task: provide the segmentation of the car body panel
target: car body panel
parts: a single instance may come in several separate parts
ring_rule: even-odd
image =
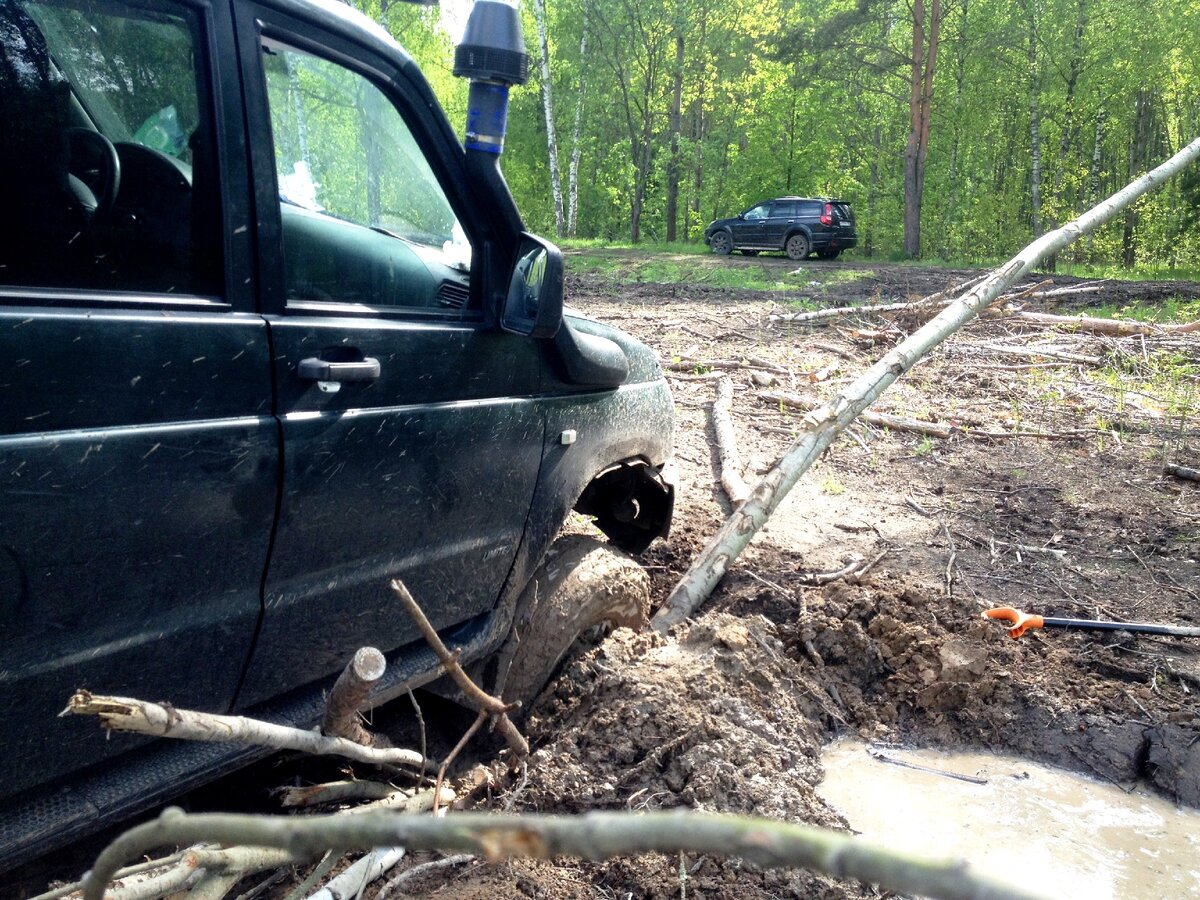
[[[0,307],[0,627],[0,710],[9,718],[4,752],[39,764],[13,767],[0,790],[10,793],[119,754],[136,741],[108,741],[94,723],[54,718],[75,688],[155,698],[221,712],[229,706],[245,663],[259,612],[259,590],[274,513],[279,444],[273,415],[266,325],[259,317],[226,311],[167,315],[124,310]],[[204,666],[179,666],[180,658],[203,660]]]
[[[214,288],[203,294],[148,280],[129,290],[9,285],[0,277],[0,707],[16,724],[5,744],[5,760],[39,758],[0,786],[0,869],[253,758],[255,750],[105,736],[92,720],[55,718],[71,691],[79,687],[223,713],[230,708],[308,729],[316,723],[334,673],[363,644],[383,648],[390,664],[373,703],[437,677],[440,665],[395,603],[387,582],[402,576],[444,638],[472,661],[497,648],[508,633],[515,602],[581,494],[600,473],[622,463],[668,469],[672,437],[670,391],[651,351],[623,333],[575,316],[565,324],[629,362],[624,384],[584,385],[579,374],[597,369],[563,364],[570,344],[499,332],[495,324],[520,238],[511,197],[477,178],[427,83],[397,43],[358,12],[332,0],[113,2],[120,15],[184,13],[200,23],[195,64],[211,90],[211,121],[186,138],[213,165],[181,165],[127,142],[119,158],[169,180],[175,201],[169,247],[203,214],[220,221],[211,246],[179,263],[201,269]],[[262,85],[260,27],[365,74],[401,111],[476,251],[470,273],[389,236],[311,214],[281,209]],[[366,381],[320,383],[300,375],[301,362],[377,360],[379,373]],[[308,296],[288,295],[289,280],[319,287]],[[139,204],[154,202],[152,183],[140,177]],[[287,272],[287,241],[302,270]],[[121,211],[155,222],[149,207]]]
[[[540,460],[544,416],[531,397],[538,391],[539,361],[529,338],[487,332],[459,323],[406,322],[381,319],[285,316],[271,318],[285,461],[279,523],[266,589],[264,621],[239,704],[251,704],[340,669],[359,646],[397,647],[420,636],[387,587],[392,578],[402,578],[436,627],[450,626],[492,608],[521,540]],[[298,377],[297,362],[332,348],[352,347],[380,362],[380,377],[374,381],[343,383],[334,394]]]

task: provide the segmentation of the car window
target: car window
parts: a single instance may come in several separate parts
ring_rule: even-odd
[[[745,212],[743,218],[747,220],[755,220],[767,218],[771,204],[761,204]]]
[[[794,217],[796,214],[796,205],[795,201],[776,201],[773,206],[772,217]]]
[[[818,217],[823,213],[824,204],[819,201],[806,201],[801,204],[800,215]]]
[[[354,303],[372,306],[461,307],[466,300],[472,249],[466,234],[411,130],[390,100],[366,77],[337,63],[270,41],[264,41],[263,52],[284,240],[286,293],[289,301]]]
[[[834,203],[833,208],[839,219],[849,224],[854,224],[855,220],[852,210],[849,204],[843,203]]]
[[[0,108],[6,135],[0,143],[0,201],[5,212],[5,231],[0,246],[0,284],[174,293],[218,293],[220,288],[219,233],[213,130],[204,84],[202,31],[198,13],[186,8],[147,10],[105,0],[42,1],[0,4]]]

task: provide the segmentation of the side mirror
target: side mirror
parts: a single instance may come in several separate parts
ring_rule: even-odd
[[[549,338],[554,336],[561,326],[563,315],[564,271],[561,251],[554,245],[535,235],[523,232],[514,263],[500,323],[503,330],[538,338]]]
[[[744,220],[745,218],[745,212],[741,212],[737,214],[737,219],[740,220]]]

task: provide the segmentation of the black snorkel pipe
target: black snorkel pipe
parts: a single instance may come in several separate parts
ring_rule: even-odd
[[[502,218],[508,234],[519,234],[524,227],[518,210],[499,168],[499,157],[503,150],[507,120],[509,88],[528,82],[529,64],[517,7],[500,0],[475,0],[462,39],[455,51],[454,75],[470,79],[465,142],[467,176],[481,188],[480,194],[497,203],[495,213]]]

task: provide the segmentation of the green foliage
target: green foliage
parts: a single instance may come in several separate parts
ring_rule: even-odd
[[[902,257],[904,149],[908,134],[912,15],[908,0],[643,0],[547,0],[551,77],[564,190],[572,151],[579,149],[578,236],[588,240],[654,243],[665,239],[671,171],[679,171],[678,236],[695,244],[709,221],[782,194],[845,197],[857,211],[860,245],[852,256]],[[1033,238],[1031,98],[1040,108],[1041,218],[1047,228],[1070,219],[1200,134],[1200,3],[1133,0],[945,0],[922,206],[922,245],[926,255],[974,265],[1007,258]],[[1059,257],[1058,266],[1194,277],[1200,266],[1200,170],[1186,173]],[[545,124],[536,64],[530,85],[513,90],[503,168],[528,225],[545,233],[554,230]],[[461,128],[466,86],[449,76],[452,47],[436,11],[390,2],[386,24],[420,63],[456,127]],[[1040,63],[1035,74],[1026,55],[1031,14]],[[677,75],[681,92],[676,152],[672,108]],[[531,52],[536,53],[536,29],[527,8],[525,27]],[[356,0],[379,21],[384,0]],[[576,143],[572,128],[582,91],[582,127]]]

